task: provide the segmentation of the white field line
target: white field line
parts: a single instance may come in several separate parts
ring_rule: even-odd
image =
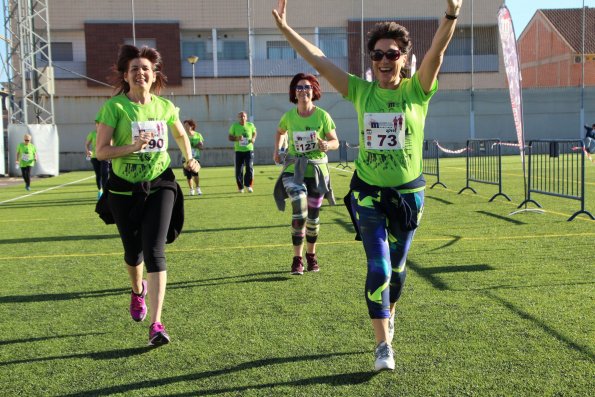
[[[6,203],[33,196],[39,194],[56,189],[73,184],[75,184],[95,177],[94,175],[79,180],[67,183],[61,185],[38,191],[21,196],[11,199],[3,201],[0,202],[0,205]]]

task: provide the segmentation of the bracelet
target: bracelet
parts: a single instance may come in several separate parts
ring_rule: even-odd
[[[458,15],[450,15],[445,12],[445,14],[444,14],[446,19],[451,20],[456,20],[458,17]]]

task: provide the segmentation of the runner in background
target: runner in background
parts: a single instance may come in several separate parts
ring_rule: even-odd
[[[249,193],[253,192],[254,169],[253,165],[254,157],[254,145],[257,135],[256,128],[253,123],[247,121],[247,113],[242,111],[238,115],[238,122],[234,122],[230,127],[229,131],[228,140],[234,142],[235,158],[235,176],[239,194],[243,192],[246,187]]]
[[[184,127],[188,135],[192,150],[193,158],[200,163],[200,159],[201,151],[204,147],[204,138],[200,132],[196,131],[196,122],[192,119],[188,119],[183,122]],[[185,176],[186,176],[191,196],[195,194],[202,195],[199,180],[199,172],[194,172],[184,169],[183,170]]]
[[[97,122],[96,125],[96,129],[92,131],[87,135],[85,143],[85,149],[87,158],[91,163],[93,167],[96,179],[96,183],[98,191],[97,198],[98,200],[101,196],[109,175],[109,161],[101,161],[96,158],[96,152]]]
[[[16,163],[17,167],[20,167],[25,185],[26,190],[29,191],[31,182],[31,170],[35,164],[38,159],[37,151],[35,147],[32,142],[32,138],[30,134],[24,134],[24,142],[19,143],[17,147],[16,156]]]

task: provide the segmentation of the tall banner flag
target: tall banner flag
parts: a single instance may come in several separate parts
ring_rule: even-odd
[[[509,10],[504,4],[498,11],[498,24],[503,52],[504,62],[508,82],[510,98],[521,158],[523,165],[525,164],[524,153],[525,146],[522,116],[522,106],[521,79],[514,28]]]

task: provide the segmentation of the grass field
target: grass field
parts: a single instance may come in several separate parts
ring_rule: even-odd
[[[134,323],[128,315],[129,288],[116,226],[105,226],[93,212],[96,192],[91,172],[75,172],[33,181],[32,192],[26,192],[22,184],[0,188],[0,268],[3,276],[0,291],[0,392],[1,396],[116,395],[153,396],[590,396],[595,388],[595,223],[582,214],[570,223],[566,220],[580,207],[577,201],[535,194],[547,212],[509,215],[523,199],[522,174],[518,157],[504,158],[503,191],[513,199],[512,204],[501,197],[488,201],[498,188],[490,185],[472,184],[479,194],[457,192],[466,184],[464,158],[441,160],[441,179],[449,188],[436,187],[426,192],[426,209],[409,257],[407,283],[398,307],[395,341],[396,371],[373,373],[373,337],[363,296],[366,263],[361,243],[355,242],[347,213],[342,206],[323,206],[318,253],[322,272],[298,277],[289,275],[291,261],[290,214],[277,212],[270,192],[280,169],[274,166],[256,166],[255,193],[237,194],[231,167],[201,170],[202,197],[186,197],[186,230],[174,244],[167,246],[169,281],[163,317],[173,343],[156,349],[147,348],[148,322]],[[587,210],[595,214],[595,165],[587,163]],[[351,172],[332,169],[333,183],[338,198],[346,194]]]

